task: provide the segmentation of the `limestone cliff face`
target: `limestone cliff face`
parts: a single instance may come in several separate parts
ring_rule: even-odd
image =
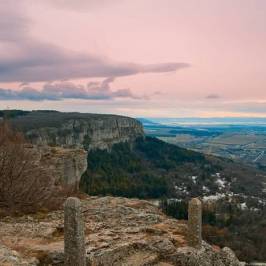
[[[87,152],[83,149],[70,149],[58,147],[28,145],[27,149],[31,152],[33,157],[39,165],[47,171],[53,179],[56,185],[60,184],[67,185],[76,186],[78,189],[80,179],[82,175],[87,169]]]
[[[26,130],[26,135],[33,144],[37,144],[53,146],[60,146],[66,148],[84,148],[88,150],[99,148],[100,149],[109,149],[116,143],[135,140],[138,137],[143,136],[143,129],[141,123],[132,118],[119,116],[98,115],[91,116],[78,117],[74,117],[70,116],[70,119],[65,119],[54,125],[45,125]]]

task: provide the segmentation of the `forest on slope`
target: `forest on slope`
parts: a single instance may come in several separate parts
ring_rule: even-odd
[[[239,164],[227,159],[204,155],[200,153],[181,148],[151,137],[139,138],[133,143],[123,143],[115,144],[110,151],[97,149],[89,152],[88,157],[88,167],[81,180],[81,188],[86,192],[93,195],[109,195],[146,198],[159,198],[165,196],[169,197],[184,198],[198,196],[221,195],[225,193],[240,194],[248,196],[264,197],[263,184],[266,178],[265,173],[249,167]]]

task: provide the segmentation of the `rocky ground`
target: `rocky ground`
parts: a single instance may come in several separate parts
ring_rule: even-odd
[[[221,249],[217,247],[212,247],[204,242],[202,250],[196,250],[187,246],[187,227],[186,222],[169,218],[160,212],[157,207],[146,201],[122,198],[106,197],[87,197],[82,200],[86,225],[86,245],[88,265],[98,266],[103,265],[109,265],[120,266],[124,265],[133,266],[155,265],[160,266],[169,266],[173,265],[182,266],[235,266],[242,265],[231,250],[227,248]],[[0,266],[35,265],[63,265],[63,211],[46,213],[39,213],[34,215],[17,218],[6,217],[0,220]]]

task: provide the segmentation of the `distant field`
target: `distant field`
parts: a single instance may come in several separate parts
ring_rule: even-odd
[[[184,143],[193,141],[197,141],[202,138],[197,137],[187,134],[179,134],[181,135],[177,135],[174,137],[164,137],[166,138],[162,137],[161,139],[167,139],[168,141],[168,143],[172,139],[174,143],[181,143],[185,142]]]
[[[253,145],[260,148],[262,147],[266,148],[266,135],[252,134],[243,134],[233,133],[231,134],[224,134],[217,137],[212,138],[209,142],[211,144],[216,144],[232,145],[230,144],[237,145]]]
[[[250,119],[248,123],[232,124],[234,125],[225,124],[209,123],[206,125],[196,123],[196,120],[193,120],[193,125],[188,123],[184,120],[182,120],[182,124],[173,125],[173,121],[168,125],[160,125],[156,120],[157,124],[148,124],[147,119],[144,124],[145,134],[157,137],[166,142],[197,151],[209,154],[211,154],[236,160],[242,162],[254,165],[262,169],[266,169],[266,123],[264,126],[263,120],[259,120],[260,124],[257,124]]]

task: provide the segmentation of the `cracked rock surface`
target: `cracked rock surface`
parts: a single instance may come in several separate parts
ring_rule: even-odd
[[[168,217],[161,213],[156,206],[147,201],[134,199],[110,197],[87,197],[82,200],[86,234],[87,265],[100,266],[105,265],[124,266],[142,266],[147,265],[168,266],[172,265],[183,266],[238,266],[242,265],[228,247],[220,250],[205,243],[200,251],[187,246],[187,225],[185,221],[179,221]],[[63,240],[64,232],[62,211],[57,211],[46,214],[39,213],[35,215],[16,218],[7,217],[0,220],[0,265],[7,266],[16,265],[63,265]]]

